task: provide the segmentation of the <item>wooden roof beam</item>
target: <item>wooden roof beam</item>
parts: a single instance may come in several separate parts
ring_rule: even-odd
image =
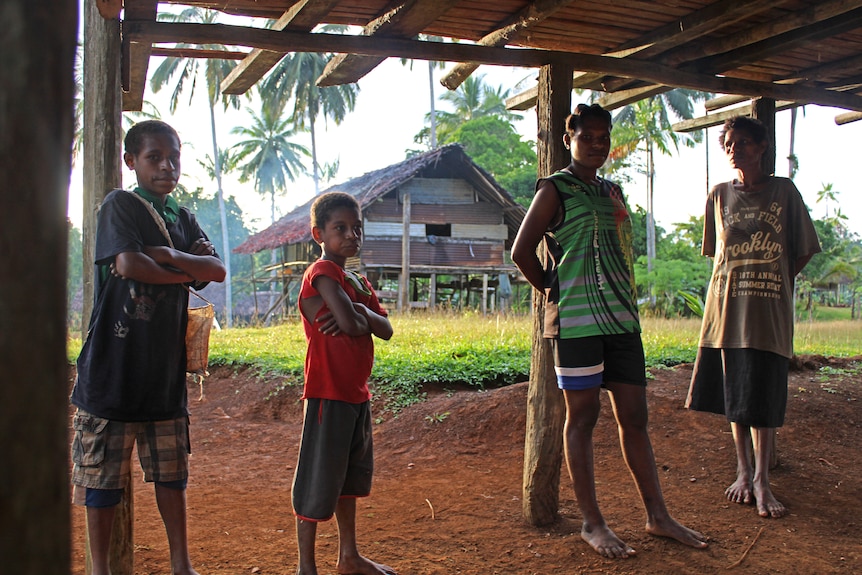
[[[550,17],[562,8],[572,3],[573,0],[538,0],[536,3],[531,3],[493,32],[485,36],[477,42],[481,46],[504,46],[514,42],[525,35],[532,27]],[[462,62],[453,67],[440,81],[443,86],[451,90],[456,90],[480,65],[472,62]]]
[[[610,111],[653,96],[670,91],[674,87],[662,85],[650,85],[646,86],[624,90],[602,96],[597,103],[607,110]]]
[[[421,32],[452,7],[458,4],[458,0],[408,0],[368,23],[363,29],[362,35],[389,38],[412,38]],[[385,57],[346,53],[342,53],[332,58],[327,64],[316,85],[323,87],[357,82],[387,58]]]
[[[226,95],[243,94],[255,84],[274,66],[285,56],[287,52],[278,52],[258,49],[254,49],[246,57],[221,83],[221,92]],[[338,4],[338,0],[300,0],[286,11],[272,26],[272,30],[310,31],[327,16],[330,11]]]
[[[483,64],[528,67],[540,67],[547,64],[566,63],[585,71],[604,72],[611,75],[634,78],[644,81],[715,93],[735,93],[778,100],[793,100],[862,111],[862,96],[806,86],[765,82],[695,73],[646,62],[554,50],[516,49],[477,46],[473,44],[426,42],[411,39],[385,38],[317,33],[301,33],[226,25],[142,21],[126,23],[127,33],[132,41],[155,43],[175,42],[178,38],[187,43],[253,47],[276,51],[329,52],[367,55],[384,58],[399,57],[438,61],[474,61]]]
[[[674,132],[691,132],[723,124],[728,119],[742,115],[749,116],[751,113],[752,104],[748,104],[713,114],[709,114],[701,117],[682,121],[674,124],[671,127]],[[804,105],[804,103],[785,101],[777,101],[775,105],[775,112]],[[750,101],[750,97],[745,99]]]
[[[241,51],[234,51],[207,49],[185,48],[157,47],[155,46],[151,48],[151,56],[186,58],[213,59],[238,60],[242,60],[250,53]]]
[[[853,122],[857,121],[862,120],[862,112],[848,112],[842,114],[836,115],[834,120],[837,125],[842,125]]]
[[[141,111],[143,104],[143,99],[152,47],[152,43],[134,41],[129,38],[124,27],[121,22],[122,43],[121,48],[121,80],[123,93],[122,98],[122,111]],[[127,20],[146,21],[156,22],[158,0],[139,0],[126,8],[124,16]]]

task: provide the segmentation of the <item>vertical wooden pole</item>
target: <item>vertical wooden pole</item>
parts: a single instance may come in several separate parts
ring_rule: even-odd
[[[776,134],[775,130],[776,122],[775,117],[776,111],[774,99],[764,98],[757,98],[752,101],[751,106],[751,117],[758,119],[765,127],[769,145],[761,160],[762,169],[765,174],[774,174],[776,166]],[[778,450],[776,429],[772,430],[772,450],[770,456],[770,468],[775,468],[778,464]]]
[[[430,274],[429,297],[429,310],[434,310],[436,306],[437,275],[435,272]]]
[[[83,160],[84,194],[83,200],[84,318],[88,321],[92,311],[94,300],[94,288],[95,237],[98,206],[110,190],[122,186],[122,174],[121,79],[120,75],[121,45],[119,22],[117,18],[106,19],[99,13],[97,0],[86,0],[83,5],[84,25],[84,55],[83,78],[84,102],[83,125]],[[132,489],[130,483],[116,512],[112,534],[110,564],[113,575],[129,575],[133,574],[132,511]],[[91,572],[89,542],[87,548],[87,573]]]
[[[83,64],[83,188],[83,310],[84,338],[94,302],[94,273],[95,235],[98,207],[109,190],[122,186],[122,145],[121,107],[122,95],[120,77],[120,32],[118,19],[105,19],[99,14],[97,0],[85,0],[83,8],[84,23]]]
[[[488,309],[488,299],[489,281],[489,277],[486,272],[482,277],[482,299],[481,306],[482,316],[487,315]]]
[[[66,213],[74,126],[74,65],[78,17],[76,0],[4,0],[2,7],[4,31],[0,38],[0,172],[3,183],[0,199],[0,363],[4,372],[0,391],[0,460],[8,471],[0,476],[0,572],[12,574],[66,575],[71,571],[68,460],[68,397],[66,349],[66,273],[68,229]]]
[[[774,174],[776,166],[775,119],[776,110],[775,105],[775,100],[767,98],[757,98],[752,102],[751,109],[751,116],[762,122],[766,128],[767,135],[769,142],[769,146],[762,157],[762,169],[765,174]]]
[[[409,287],[410,281],[410,241],[411,209],[411,196],[409,191],[402,191],[401,195],[402,199],[402,268],[399,283],[398,310],[403,311],[409,309],[411,300]]]
[[[545,525],[557,519],[562,458],[562,433],[566,407],[556,383],[550,345],[542,336],[544,325],[544,296],[533,289],[533,334],[530,378],[528,392],[523,481],[522,511],[526,520],[533,525]],[[573,68],[568,65],[549,65],[542,67],[539,76],[539,92],[537,108],[538,124],[537,148],[539,177],[544,177],[568,164],[570,157],[562,142],[565,119],[571,110],[571,99]]]

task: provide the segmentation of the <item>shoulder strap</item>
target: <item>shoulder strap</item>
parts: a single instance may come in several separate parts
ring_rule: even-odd
[[[140,201],[146,208],[152,217],[159,229],[166,239],[170,247],[174,248],[172,240],[162,217],[160,216],[151,203],[132,190],[125,190]],[[204,297],[197,291],[184,284],[182,284],[186,291],[202,300],[211,306],[213,305],[209,300]]]
[[[173,242],[162,217],[160,216],[151,203],[132,190],[124,190],[126,191],[142,203],[151,215],[159,229],[166,239],[170,247],[174,248]]]

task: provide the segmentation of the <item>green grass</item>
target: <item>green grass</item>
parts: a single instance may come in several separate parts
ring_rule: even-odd
[[[422,384],[465,385],[481,389],[525,380],[529,375],[532,320],[526,316],[483,316],[473,313],[459,314],[441,313],[392,314],[394,337],[389,341],[375,340],[376,356],[371,382],[375,395],[384,397],[388,408],[395,411],[423,399]],[[305,351],[305,338],[298,321],[270,328],[241,328],[212,332],[210,348],[210,365],[248,366],[265,374],[287,376],[284,385],[301,385]],[[663,319],[645,318],[643,322],[643,338],[648,367],[656,368],[694,361],[700,327],[700,319]],[[862,353],[862,322],[843,320],[797,322],[794,352],[837,357],[853,356]],[[81,340],[71,339],[69,345],[69,357],[72,362],[80,350]]]

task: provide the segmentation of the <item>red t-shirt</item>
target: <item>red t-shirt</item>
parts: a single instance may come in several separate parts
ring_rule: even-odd
[[[334,336],[321,333],[313,322],[309,322],[303,314],[302,319],[308,345],[304,371],[305,377],[303,399],[310,398],[332,399],[356,404],[368,401],[371,396],[368,386],[368,379],[371,373],[374,357],[373,335],[351,336],[344,333]],[[375,292],[366,278],[358,273],[347,271],[335,263],[327,260],[317,260],[305,271],[300,289],[300,299],[321,295],[312,284],[320,276],[330,277],[340,285],[351,301],[362,303],[371,310],[383,316],[388,315],[381,307]],[[361,282],[367,294],[355,288],[352,281]],[[328,307],[324,304],[314,319],[329,311]]]

